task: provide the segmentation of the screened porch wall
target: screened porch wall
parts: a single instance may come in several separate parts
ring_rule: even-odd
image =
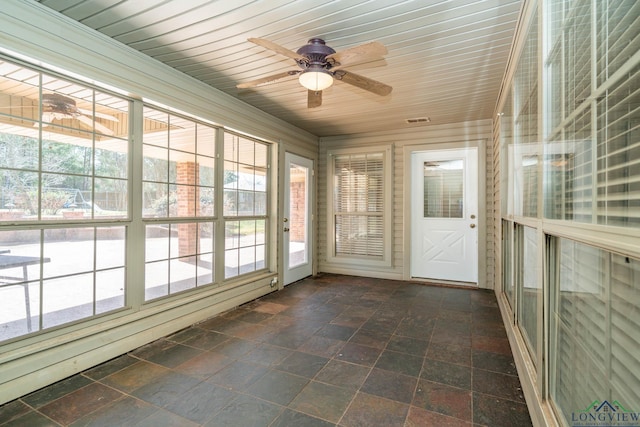
[[[101,85],[125,97],[135,97],[133,114],[142,118],[143,100],[155,106],[169,107],[181,113],[213,124],[230,128],[268,143],[271,151],[271,167],[275,172],[286,151],[293,151],[317,161],[317,137],[295,127],[155,61],[35,2],[5,2],[3,6],[0,51],[9,57],[61,73],[71,73],[70,77],[90,85]],[[232,308],[272,291],[270,281],[278,276],[278,240],[273,232],[267,243],[271,249],[267,267],[258,274],[239,277],[226,284],[168,297],[158,301],[144,302],[144,286],[141,273],[133,272],[136,288],[122,310],[0,344],[0,404],[67,377],[228,309]],[[275,229],[282,202],[276,197],[284,185],[277,173],[270,173],[269,227]],[[139,220],[128,223],[137,239],[132,239],[126,253],[133,257],[144,253],[143,222]],[[142,167],[133,168],[132,180],[141,183]],[[137,160],[142,158],[141,137],[131,146],[138,147]],[[142,201],[132,197],[135,203],[131,210],[141,212]],[[133,134],[142,135],[142,122],[133,125]]]
[[[493,183],[496,212],[494,219],[497,286],[496,290],[526,398],[535,425],[569,426],[581,414],[593,415],[588,407],[594,402],[614,402],[613,412],[635,412],[640,405],[640,359],[637,350],[640,346],[637,317],[640,306],[640,228],[638,224],[640,167],[639,146],[640,29],[640,5],[637,1],[539,0],[526,3],[493,123]]]

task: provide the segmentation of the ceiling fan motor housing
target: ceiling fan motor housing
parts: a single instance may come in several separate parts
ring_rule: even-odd
[[[298,62],[299,66],[304,69],[309,68],[318,68],[320,67],[328,70],[333,65],[326,60],[326,56],[335,53],[335,50],[325,44],[325,41],[319,38],[314,38],[309,40],[307,44],[298,49],[296,53],[306,58],[308,60]]]

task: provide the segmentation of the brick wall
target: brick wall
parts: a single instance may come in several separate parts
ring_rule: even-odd
[[[195,185],[198,181],[198,165],[194,162],[177,162],[177,183],[183,185],[178,185],[177,192],[177,215],[181,217],[186,216],[195,216],[199,209],[199,191],[197,186]],[[179,256],[195,255],[198,249],[197,228],[197,224],[192,223],[186,224],[178,224],[178,234]]]
[[[294,241],[301,242],[305,240],[305,211],[306,213],[305,205],[306,201],[305,186],[305,181],[290,182],[290,216],[289,220],[290,236],[290,241]]]

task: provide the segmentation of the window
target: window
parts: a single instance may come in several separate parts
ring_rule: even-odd
[[[537,22],[536,14],[529,25],[528,35],[519,60],[514,80],[514,121],[513,125],[515,141],[512,162],[514,170],[513,176],[515,193],[514,198],[514,215],[534,218],[538,216],[538,187],[540,182],[539,175],[540,164],[539,166],[540,147],[538,135],[538,80],[537,55],[538,51]]]
[[[640,301],[640,260],[616,254],[564,238],[555,238],[552,248],[555,252],[550,278],[551,287],[550,354],[550,395],[560,415],[569,423],[574,413],[585,408],[594,400],[618,401],[623,405],[633,408],[640,402],[640,354],[637,349],[640,338],[640,323],[637,312]]]
[[[532,361],[536,363],[538,352],[538,337],[541,331],[542,320],[538,313],[542,302],[542,286],[538,277],[538,252],[537,229],[520,225],[515,228],[517,251],[517,293],[519,303],[517,321],[519,327],[531,354]]]
[[[216,128],[194,120],[148,107],[144,107],[143,178],[143,216],[145,220],[145,301],[214,283],[215,197]]]
[[[0,341],[64,326],[121,310],[139,311],[145,303],[221,283],[227,279],[245,276],[234,282],[241,286],[254,274],[267,271],[269,154],[271,147],[267,143],[227,132],[205,121],[165,110],[0,57]],[[132,107],[140,107],[141,115],[130,117]]]
[[[225,133],[224,142],[224,197],[225,239],[225,270],[224,277],[228,278],[264,269],[267,254],[266,247],[268,165],[268,148],[266,144],[231,133]]]
[[[545,146],[545,214],[546,218],[628,227],[640,227],[640,131],[637,125],[640,108],[640,94],[637,89],[640,67],[631,60],[639,45],[638,26],[631,23],[640,11],[640,4],[632,0],[605,2],[575,1],[569,6],[561,0],[548,0],[552,20],[549,31],[556,37],[551,39],[550,51],[545,62],[550,88],[548,99],[552,120],[545,130],[547,142]]]
[[[5,60],[0,60],[0,341],[116,310],[125,307],[125,245],[129,218],[129,100],[74,81]]]
[[[332,258],[339,262],[346,262],[350,259],[390,266],[390,252],[388,248],[390,241],[390,228],[389,224],[390,210],[390,172],[388,164],[389,149],[385,151],[365,152],[333,151],[329,153],[330,165],[329,171],[331,178],[327,181],[333,183],[331,209],[332,228],[329,241],[332,242]]]
[[[514,308],[515,296],[515,288],[513,271],[514,261],[513,241],[514,227],[512,221],[502,220],[502,255],[503,259],[502,266],[502,288],[510,305],[512,312],[515,312]]]

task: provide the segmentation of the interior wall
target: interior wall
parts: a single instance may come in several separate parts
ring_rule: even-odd
[[[0,52],[21,60],[53,70],[130,97],[163,106],[273,143],[274,167],[270,216],[278,219],[282,211],[277,195],[282,186],[277,159],[283,158],[285,149],[317,158],[317,137],[265,113],[120,44],[111,39],[34,2],[24,2],[4,2],[0,14]],[[160,301],[140,307],[128,307],[116,313],[45,332],[0,345],[0,404],[7,402],[214,315],[272,291],[269,282],[278,275],[275,261],[271,261],[272,270],[249,278]],[[271,235],[273,259],[279,258],[280,240],[276,232]]]
[[[493,204],[490,197],[483,196],[493,194],[493,180],[486,178],[493,175],[492,120],[477,121],[438,125],[430,125],[400,130],[344,136],[326,137],[320,139],[319,159],[318,214],[319,219],[318,270],[322,272],[357,275],[398,280],[409,280],[408,265],[410,258],[408,240],[410,236],[410,224],[406,224],[405,210],[410,197],[406,178],[410,173],[410,169],[405,163],[405,153],[409,151],[435,149],[473,147],[479,147],[479,202],[484,218],[480,217],[479,252],[479,288],[494,288],[494,257],[492,241],[493,235]],[[392,149],[392,203],[393,207],[392,230],[392,261],[390,267],[367,267],[356,262],[346,263],[331,261],[328,253],[330,246],[328,239],[330,224],[328,216],[328,204],[331,196],[328,192],[333,178],[327,176],[328,151],[337,148],[378,147],[382,150],[390,145]]]

